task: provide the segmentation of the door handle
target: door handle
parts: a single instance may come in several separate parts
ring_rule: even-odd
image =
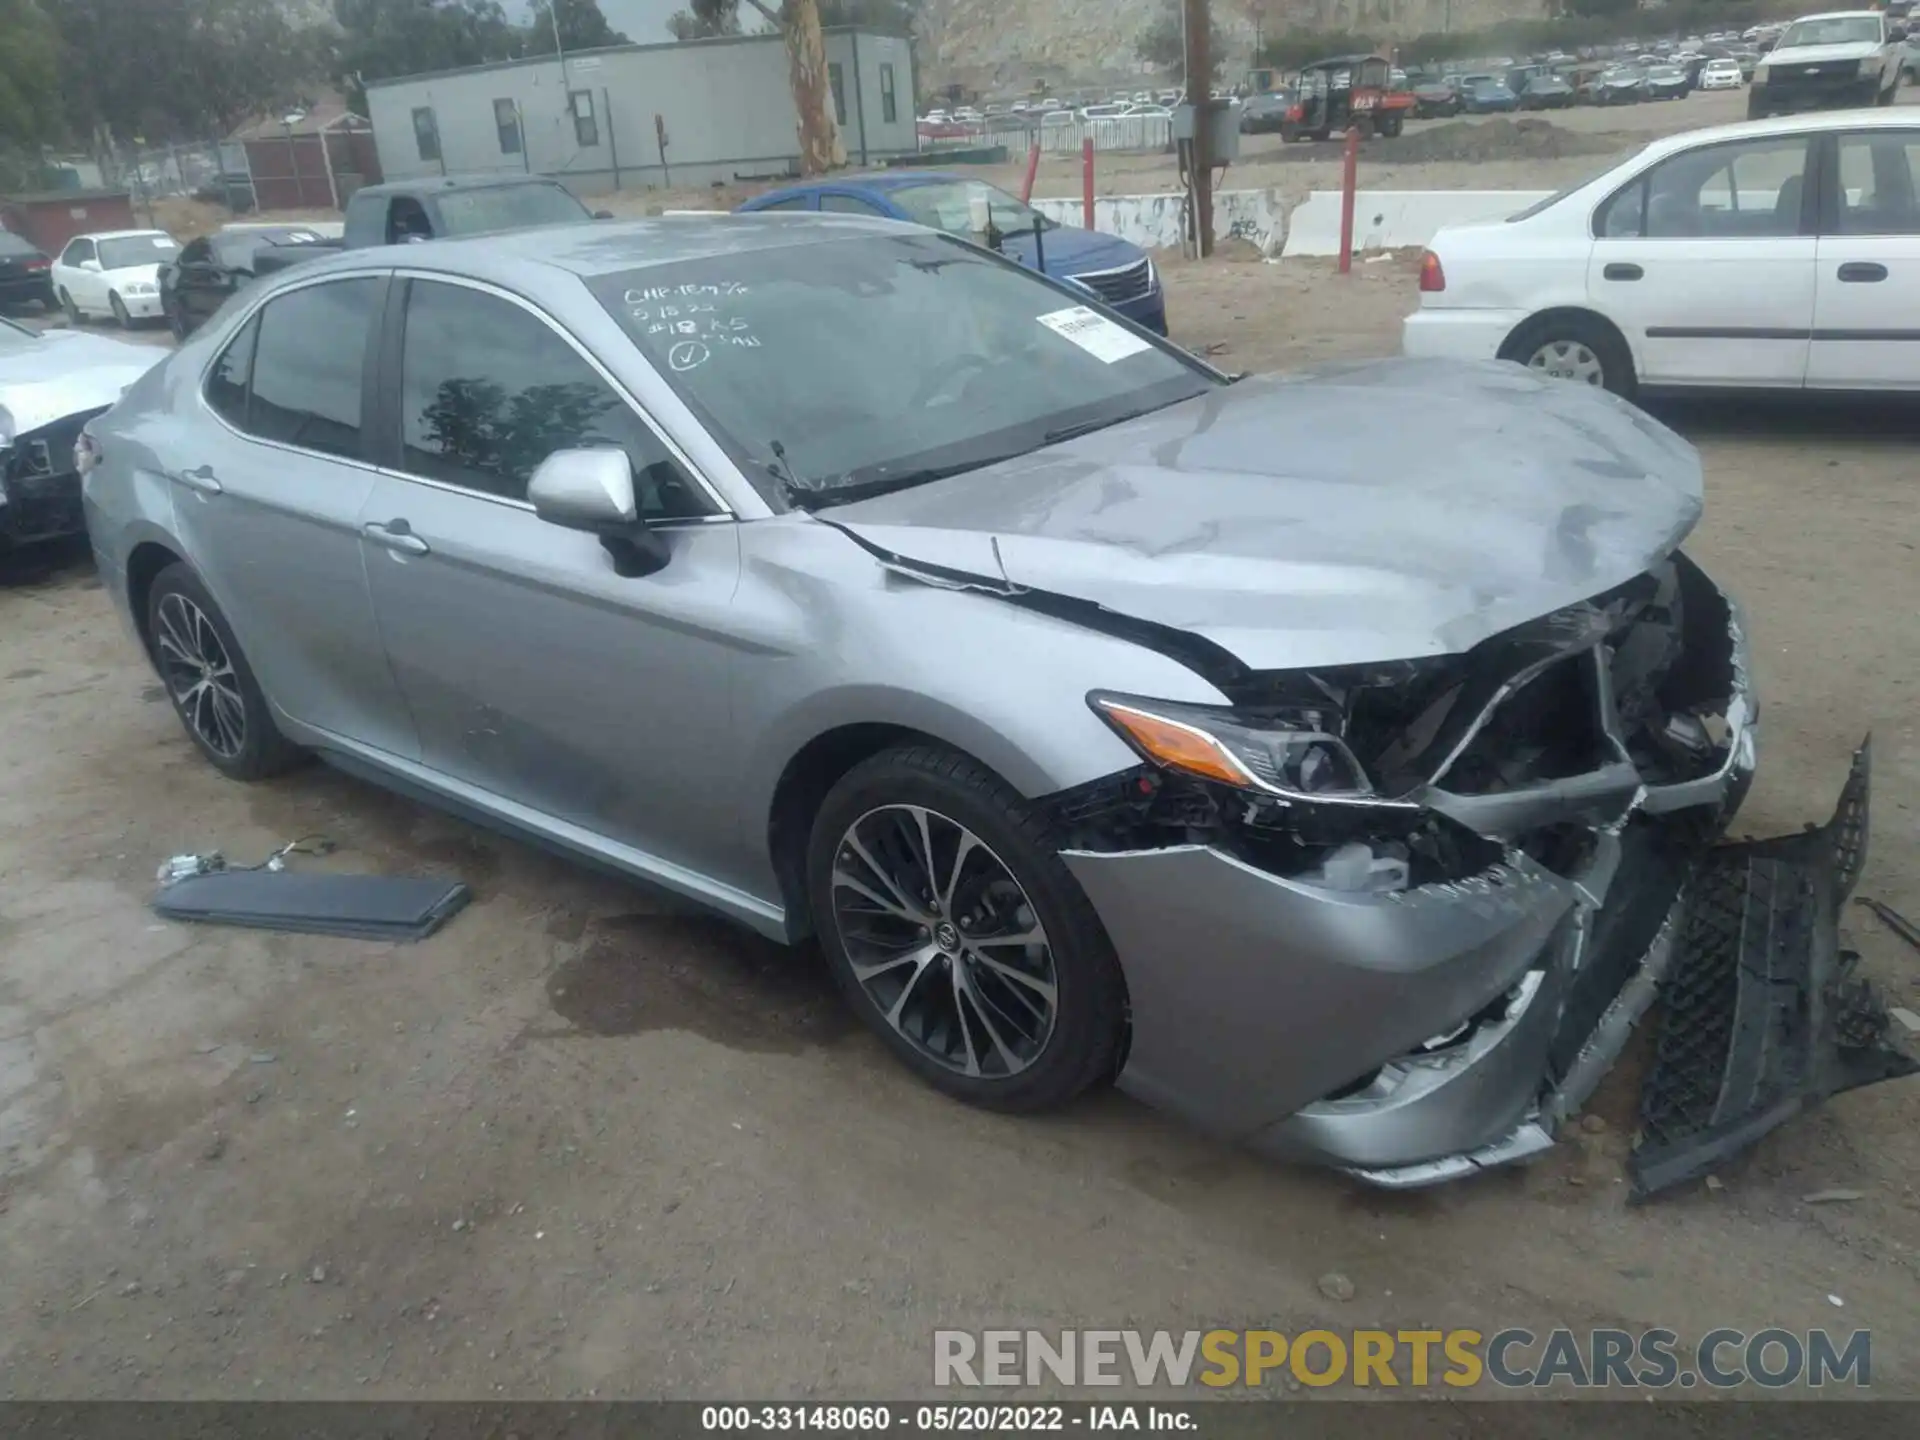
[[[1889,273],[1886,265],[1870,262],[1849,262],[1839,265],[1837,275],[1839,280],[1848,283],[1876,283],[1887,279]]]
[[[169,473],[170,478],[187,487],[208,494],[223,494],[223,488],[210,465],[203,464],[193,469]]]
[[[395,552],[416,555],[427,554],[430,548],[426,542],[412,532],[409,523],[402,517],[383,524],[371,521],[363,526],[363,535],[371,542]]]
[[[1603,271],[1603,277],[1608,280],[1619,281],[1636,281],[1643,278],[1644,270],[1637,264],[1616,262],[1605,265]]]

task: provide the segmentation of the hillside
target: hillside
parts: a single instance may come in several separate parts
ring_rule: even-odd
[[[1166,0],[924,0],[921,10],[923,84],[933,88],[953,82],[981,88],[1024,84],[1034,80],[1073,82],[1138,74],[1136,40],[1161,12]],[[1288,29],[1363,32],[1381,44],[1433,31],[1484,27],[1505,19],[1545,15],[1546,0],[1215,0],[1216,27],[1231,41],[1222,74],[1244,69],[1251,59],[1259,16],[1260,33],[1270,36]]]

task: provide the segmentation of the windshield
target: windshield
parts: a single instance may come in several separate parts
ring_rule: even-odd
[[[30,329],[5,318],[0,318],[0,353],[12,353],[25,350],[39,339],[38,334]]]
[[[178,253],[179,246],[171,237],[163,234],[155,234],[101,240],[97,242],[99,262],[104,270],[109,270],[157,264],[170,260]]]
[[[1005,191],[977,180],[956,180],[909,186],[893,190],[892,199],[914,222],[960,236],[972,233],[971,209],[974,198],[982,195],[989,202],[992,224],[1003,232],[1032,231],[1037,221],[1045,232],[1059,227]]]
[[[758,485],[798,492],[798,503],[818,504],[977,467],[1038,448],[1072,430],[1099,428],[1199,394],[1224,381],[1189,360],[1086,307],[1026,270],[939,235],[907,232],[693,260],[596,277],[589,287],[655,367]]]
[[[33,256],[39,253],[34,245],[13,233],[0,230],[0,257],[24,257]]]
[[[1881,23],[1877,16],[1840,16],[1808,19],[1795,22],[1782,35],[1776,48],[1783,50],[1795,47],[1864,42],[1878,44],[1882,38]]]
[[[526,184],[483,188],[443,193],[436,198],[442,223],[438,233],[444,236],[461,236],[590,220],[591,214],[581,202],[562,186],[546,184]]]

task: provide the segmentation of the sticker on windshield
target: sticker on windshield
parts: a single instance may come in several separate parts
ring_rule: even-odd
[[[1108,365],[1151,348],[1148,342],[1086,306],[1077,306],[1037,316],[1039,322]]]

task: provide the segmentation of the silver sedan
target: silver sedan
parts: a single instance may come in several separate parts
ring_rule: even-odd
[[[1651,1188],[1705,1164],[1728,1129],[1834,1081],[1832,1014],[1801,1033],[1792,1075],[1732,1032],[1742,941],[1688,896],[1777,909],[1800,937],[1751,1005],[1834,980],[1833,909],[1859,857],[1845,825],[1782,857],[1712,848],[1752,774],[1755,712],[1738,609],[1678,549],[1702,507],[1698,458],[1670,431],[1610,395],[1503,366],[1401,362],[1235,381],[1059,283],[947,235],[845,217],[764,215],[579,227],[344,254],[253,287],[90,427],[81,445],[86,514],[101,571],[203,756],[238,780],[268,776],[309,754],[682,893],[774,938],[818,938],[851,1004],[909,1068],[956,1098],[1015,1111],[1056,1105],[1106,1080],[1260,1149],[1338,1165],[1383,1185],[1418,1185],[1537,1152],[1586,1096],[1662,982],[1687,1032],[1719,1034],[1656,1068],[1640,1179]],[[1725,1069],[1756,1081],[1731,1104],[1690,1099]],[[1755,900],[1755,865],[1814,877]],[[1864,762],[1844,812],[1864,815]]]

